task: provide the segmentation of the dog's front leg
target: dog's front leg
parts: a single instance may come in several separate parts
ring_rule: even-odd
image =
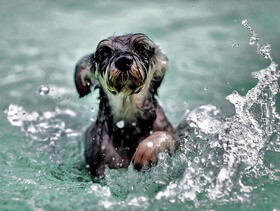
[[[172,136],[168,133],[164,131],[156,131],[142,141],[140,143],[136,149],[136,151],[133,156],[132,161],[133,164],[135,169],[139,170],[144,169],[144,170],[156,163],[158,158],[158,154],[163,151],[167,149],[174,151],[175,149],[175,142]]]

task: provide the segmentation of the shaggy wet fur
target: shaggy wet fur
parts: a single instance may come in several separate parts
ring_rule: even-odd
[[[127,168],[132,160],[135,169],[139,170],[144,169],[156,163],[158,153],[166,149],[174,150],[175,144],[173,137],[173,129],[156,99],[157,90],[163,79],[167,66],[167,58],[158,47],[145,34],[129,34],[127,35],[110,37],[100,42],[95,53],[84,56],[77,64],[75,74],[75,81],[78,93],[82,97],[90,93],[92,86],[99,89],[100,100],[97,120],[86,130],[85,154],[86,162],[89,164],[92,175],[97,176],[103,176],[106,165],[110,168]]]

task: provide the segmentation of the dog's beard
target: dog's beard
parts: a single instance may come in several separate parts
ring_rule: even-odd
[[[106,74],[105,73],[107,87],[109,91],[115,94],[120,92],[129,94],[133,94],[138,93],[143,89],[147,76],[147,72],[144,67],[133,65],[129,70],[125,71],[121,71],[113,66],[112,67],[107,69]]]

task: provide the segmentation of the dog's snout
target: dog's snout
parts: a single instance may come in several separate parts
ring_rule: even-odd
[[[115,63],[115,66],[121,71],[126,71],[130,69],[132,65],[133,61],[132,58],[126,57],[120,57],[120,59],[119,57]]]

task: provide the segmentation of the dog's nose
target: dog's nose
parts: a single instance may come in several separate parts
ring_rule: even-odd
[[[120,59],[119,57],[115,63],[115,66],[121,71],[126,71],[130,69],[132,65],[133,61],[131,58],[127,57],[120,57]]]

